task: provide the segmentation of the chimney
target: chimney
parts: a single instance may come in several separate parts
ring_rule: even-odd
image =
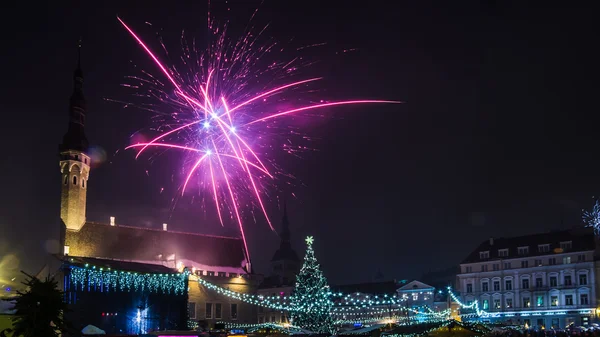
[[[494,244],[494,238],[492,237],[491,236],[489,240],[490,246],[493,246]]]
[[[163,223],[163,231],[167,231],[167,227],[168,227],[167,223]]]
[[[112,216],[110,218],[110,226],[115,226],[115,218],[116,217]]]

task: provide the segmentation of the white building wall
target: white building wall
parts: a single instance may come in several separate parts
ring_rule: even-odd
[[[518,258],[493,260],[474,263],[461,264],[461,272],[458,276],[458,286],[463,302],[467,303],[478,300],[480,308],[490,313],[489,320],[510,320],[524,324],[527,319],[530,325],[537,325],[537,319],[543,319],[545,328],[555,325],[557,317],[559,327],[563,327],[572,322],[577,326],[591,323],[595,316],[596,301],[594,251],[585,251]],[[584,255],[584,261],[579,261],[579,255]],[[562,259],[570,256],[570,263]],[[556,264],[550,264],[550,259],[555,259]],[[499,308],[494,305],[499,303]],[[556,298],[557,302],[552,302]]]

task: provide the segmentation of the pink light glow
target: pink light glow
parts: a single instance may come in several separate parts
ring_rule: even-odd
[[[238,225],[249,262],[250,258],[244,230],[244,208],[259,209],[270,228],[274,230],[265,202],[269,196],[267,187],[275,184],[275,175],[281,176],[285,175],[270,155],[274,148],[281,148],[290,153],[294,151],[288,144],[276,145],[269,143],[270,138],[266,135],[274,133],[285,134],[287,125],[282,119],[283,128],[269,129],[270,123],[258,124],[268,120],[278,120],[295,113],[315,109],[341,105],[376,103],[401,103],[396,101],[372,100],[354,100],[317,104],[299,104],[300,100],[287,94],[301,86],[309,86],[323,78],[316,77],[300,80],[287,80],[298,68],[299,56],[288,62],[270,63],[266,69],[258,70],[259,60],[273,50],[275,44],[260,47],[257,36],[249,32],[238,41],[231,43],[225,37],[222,29],[214,28],[209,17],[209,28],[216,39],[215,44],[193,62],[188,45],[183,45],[184,55],[182,59],[191,70],[181,75],[174,66],[166,66],[142,39],[121,19],[117,18],[167,79],[166,85],[146,72],[151,79],[139,80],[145,84],[153,83],[152,97],[173,107],[174,112],[158,126],[159,133],[151,141],[130,145],[125,149],[138,149],[136,159],[147,150],[155,148],[181,150],[188,156],[183,168],[185,177],[181,190],[181,195],[192,193],[189,183],[196,178],[203,183],[197,185],[210,190],[209,194],[216,209],[220,224],[224,226],[228,216]],[[280,102],[297,106],[282,112],[275,108]],[[283,82],[273,85],[257,84],[262,80],[269,83]],[[196,53],[195,44],[191,49]]]

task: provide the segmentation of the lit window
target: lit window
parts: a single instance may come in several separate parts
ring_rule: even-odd
[[[539,295],[540,296],[537,296],[536,302],[536,306],[538,307],[542,307],[544,305],[544,301],[543,296]]]
[[[513,304],[513,300],[511,298],[507,298],[509,299],[506,299],[506,308],[511,308]]]
[[[570,264],[571,262],[571,257],[563,257],[563,264]]]
[[[525,308],[529,308],[531,303],[530,302],[530,298],[528,297],[524,297],[523,300],[523,307]]]
[[[558,296],[551,296],[551,306],[558,306]]]

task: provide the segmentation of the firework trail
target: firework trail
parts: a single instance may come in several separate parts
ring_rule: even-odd
[[[256,35],[248,32],[239,40],[226,39],[226,26],[219,27],[209,20],[209,28],[216,41],[203,54],[197,51],[195,41],[190,47],[182,35],[183,54],[181,60],[189,69],[181,74],[175,66],[161,61],[157,55],[121,18],[116,18],[138,43],[159,69],[165,82],[146,72],[147,78],[136,78],[140,83],[137,87],[152,87],[147,95],[169,105],[175,111],[169,114],[159,113],[163,116],[158,128],[159,134],[152,140],[133,144],[128,147],[138,149],[137,158],[145,151],[151,149],[173,149],[185,152],[187,160],[183,167],[185,177],[180,193],[185,194],[191,183],[197,181],[199,188],[209,193],[222,226],[226,215],[237,223],[248,255],[248,249],[244,228],[242,208],[259,209],[273,231],[273,226],[265,207],[265,201],[268,196],[266,187],[281,173],[276,162],[267,156],[274,148],[266,134],[279,131],[273,123],[277,120],[300,112],[333,106],[370,103],[401,103],[396,101],[360,100],[298,104],[298,99],[291,94],[322,79],[317,77],[288,81],[302,62],[299,57],[287,62],[262,61],[265,57],[276,49],[276,42],[262,44],[258,42],[262,32]],[[285,152],[292,153],[298,149],[284,143]],[[168,51],[160,42],[167,56]]]

